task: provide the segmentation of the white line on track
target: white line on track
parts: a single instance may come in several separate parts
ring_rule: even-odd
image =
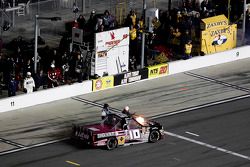
[[[167,135],[174,137],[190,142],[200,145],[201,145],[208,148],[216,150],[222,152],[235,156],[245,159],[250,160],[250,157],[245,155],[241,154],[228,150],[226,150],[226,149],[211,145],[200,141],[196,140],[186,137],[180,135],[165,131],[164,133]]]
[[[188,131],[187,131],[184,133],[194,136],[199,137],[199,135]]]
[[[0,138],[0,141],[7,144],[18,147],[22,148],[25,147],[25,146],[18,143],[16,143],[6,139]]]
[[[21,148],[11,150],[2,152],[0,152],[0,156],[3,155],[13,153],[20,151],[21,151],[37,147],[41,146],[45,146],[46,145],[55,143],[63,141],[68,139],[70,138],[64,138],[62,139],[54,140],[50,141],[37,144],[29,146],[25,146]]]
[[[183,113],[199,109],[209,107],[216,105],[223,104],[225,103],[234,101],[246,98],[249,98],[250,96],[250,94],[246,94],[246,95],[239,96],[223,100],[213,102],[201,105],[188,108],[179,110],[177,111],[175,111],[168,113],[161,114],[150,117],[151,119],[155,119],[164,117],[174,115]]]

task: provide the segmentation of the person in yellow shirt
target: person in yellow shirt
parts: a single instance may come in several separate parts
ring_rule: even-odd
[[[191,55],[192,51],[192,42],[190,39],[185,45],[184,51],[184,55],[183,59],[188,59],[193,57]]]
[[[136,21],[137,17],[135,11],[136,10],[131,10],[130,14],[130,18],[133,26],[137,25],[136,24]]]
[[[130,40],[132,40],[132,41],[136,39],[137,37],[137,29],[135,28],[136,27],[131,25],[130,32],[129,31],[130,35]]]
[[[129,56],[130,58],[134,57],[135,58],[135,62],[137,62],[138,57],[137,50],[138,49],[137,46],[138,42],[137,41],[138,37],[137,39],[137,31],[136,26],[131,25],[130,27],[130,31],[129,32],[130,36],[129,51]]]
[[[142,33],[143,32],[145,27],[144,22],[144,18],[142,15],[138,22],[139,32]]]

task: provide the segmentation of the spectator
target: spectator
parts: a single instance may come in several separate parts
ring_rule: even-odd
[[[70,83],[70,77],[71,79],[70,74],[70,67],[68,62],[67,62],[63,64],[62,69],[62,82],[68,84],[66,83]]]
[[[96,18],[96,14],[95,10],[92,10],[89,18],[87,23],[90,30],[94,30],[94,29],[96,25],[96,21],[97,23]]]
[[[130,53],[129,54],[130,57],[135,57],[137,61],[135,62],[139,63],[138,62],[137,56],[138,58],[137,51],[137,30],[135,26],[131,25],[130,28],[130,33],[129,31],[130,37],[130,41],[129,45],[130,43],[129,49]]]
[[[16,66],[13,56],[9,56],[7,59],[7,64],[8,68],[7,66],[9,72],[11,73],[9,74],[14,74],[15,72]]]
[[[31,73],[32,72],[27,72],[26,78],[24,80],[23,86],[25,94],[26,93],[32,93],[34,91],[35,85],[34,79],[32,78]]]
[[[72,28],[79,28],[79,24],[77,20],[74,20],[72,24]]]
[[[201,34],[200,30],[201,32],[200,25],[200,15],[197,11],[197,14],[196,12],[192,20],[192,30],[196,31],[195,32],[195,42],[197,39],[197,42],[200,38],[200,32]]]
[[[203,0],[201,3],[201,11],[203,14],[206,10],[207,11],[211,10],[211,5],[209,1],[207,0]]]
[[[192,50],[192,42],[190,39],[185,45],[185,53],[183,59],[185,60],[193,57],[191,56]]]
[[[63,63],[62,68],[62,79],[63,83],[69,83],[70,81],[70,56],[66,53],[68,52],[65,52],[62,57],[62,65]]]
[[[129,70],[134,71],[136,70],[136,60],[135,56],[131,56],[133,57],[129,58]]]
[[[97,32],[101,32],[104,31],[103,19],[102,18],[98,18],[97,21],[95,28],[96,33]]]
[[[84,62],[82,57],[80,53],[78,54],[77,55],[75,62],[75,74],[77,79],[77,83],[78,81],[79,83],[83,81],[84,71]]]
[[[31,61],[29,58],[26,63],[25,65],[24,63],[23,70],[23,78],[25,78],[27,73],[27,72],[31,72],[32,74],[33,68],[33,64],[32,66]]]
[[[130,18],[131,20],[132,25],[135,26],[136,25],[137,17],[135,10],[131,10]]]
[[[84,29],[84,27],[86,23],[86,21],[83,15],[81,14],[80,14],[77,20],[78,24],[80,29]]]
[[[37,73],[36,73],[34,77],[35,85],[36,90],[37,90],[41,87],[43,87],[44,90],[46,88],[47,78],[46,74],[44,73],[42,69]]]
[[[55,67],[55,64],[51,64],[51,68],[48,72],[48,88],[51,88],[59,86],[61,78],[61,71],[60,69]]]
[[[145,27],[144,22],[144,18],[142,15],[138,22],[138,28],[140,33],[144,32]]]
[[[137,17],[135,11],[136,10],[131,10],[127,17],[125,22],[125,26],[126,26],[130,27],[131,25],[134,26],[136,25],[136,21]]]
[[[173,33],[173,37],[172,41],[173,49],[175,52],[175,53],[179,53],[180,49],[179,50],[180,44],[181,31],[180,33],[178,26]]]
[[[20,48],[18,47],[14,57],[14,61],[16,66],[15,69],[15,74],[18,75],[22,75],[20,73],[23,66],[23,56]]]
[[[185,31],[181,36],[181,48],[184,48],[185,44],[187,44],[189,40],[190,41],[191,40],[191,36],[189,30],[185,30]]]
[[[15,76],[13,75],[12,75],[8,85],[8,97],[15,96],[16,94],[17,89],[18,85],[18,81],[15,80]]]
[[[112,17],[109,12],[108,10],[105,10],[103,18],[103,25],[105,30],[108,30],[112,27],[114,27],[114,25],[111,25],[112,21]]]
[[[181,11],[178,11],[176,15],[176,26],[180,26],[181,22],[183,21],[183,17],[181,13]]]

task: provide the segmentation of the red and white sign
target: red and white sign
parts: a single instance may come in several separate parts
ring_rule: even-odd
[[[91,70],[92,74],[91,75],[97,74],[102,77],[104,73],[109,73],[107,74],[112,75],[120,73],[126,71],[128,71],[129,53],[129,27],[124,27],[126,28],[122,28],[103,32],[97,33],[96,32],[95,39],[95,62],[93,63],[91,68],[94,68]]]

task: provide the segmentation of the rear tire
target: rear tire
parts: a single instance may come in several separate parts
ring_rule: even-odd
[[[116,148],[118,144],[118,140],[117,142],[116,138],[109,138],[106,144],[107,150],[112,150]]]
[[[159,139],[160,141],[160,132],[157,130],[152,130],[150,133],[149,138],[149,142],[154,143],[158,141]]]

